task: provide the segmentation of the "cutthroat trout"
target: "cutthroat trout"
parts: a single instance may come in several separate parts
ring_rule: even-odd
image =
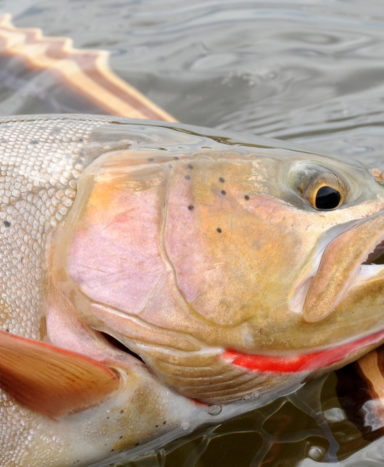
[[[342,366],[383,342],[384,267],[378,263],[384,237],[384,189],[379,179],[362,166],[290,148],[281,143],[226,136],[194,127],[85,115],[0,118],[1,180],[0,259],[1,263],[0,342],[1,421],[0,464],[7,466],[54,466],[90,464],[117,452],[130,449],[131,457],[185,433],[203,423],[222,420],[254,408],[298,388],[308,377]]]

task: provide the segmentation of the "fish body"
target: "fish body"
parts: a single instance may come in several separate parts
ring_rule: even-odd
[[[307,378],[352,361],[384,341],[382,322],[384,267],[374,263],[384,237],[384,187],[365,167],[286,147],[279,143],[218,135],[192,127],[87,115],[0,118],[1,219],[0,348],[1,416],[0,465],[85,465],[129,448],[133,456],[148,445],[157,446],[202,424],[225,419],[256,407],[299,387]]]

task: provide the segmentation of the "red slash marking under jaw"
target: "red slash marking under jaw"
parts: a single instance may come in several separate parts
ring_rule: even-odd
[[[345,359],[354,351],[362,347],[378,342],[384,338],[384,330],[351,342],[327,349],[304,354],[299,354],[295,356],[287,356],[257,355],[247,354],[231,350],[227,350],[222,354],[222,358],[236,366],[242,367],[252,371],[284,373],[293,373],[303,371],[312,371],[332,365]]]

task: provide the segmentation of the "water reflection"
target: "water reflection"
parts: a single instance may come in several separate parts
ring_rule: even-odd
[[[367,441],[362,440],[360,433],[346,417],[335,396],[336,377],[331,375],[312,382],[293,395],[278,400],[258,410],[216,426],[207,428],[184,439],[175,441],[160,452],[147,457],[139,462],[126,464],[133,467],[148,465],[194,467],[245,465],[253,467],[279,465],[283,466],[302,465],[311,465],[306,463],[298,463],[304,460],[327,463],[347,458],[354,451],[367,445]]]
[[[115,71],[183,122],[290,140],[319,152],[360,159],[372,167],[384,168],[383,108],[384,94],[384,8],[381,0],[324,0],[280,1],[188,0],[59,0],[0,0],[0,10],[13,13],[15,24],[20,27],[41,27],[47,35],[73,37],[76,47],[106,49],[112,51],[112,66]],[[336,376],[332,375],[311,383],[296,394],[222,425],[206,428],[184,439],[176,441],[157,454],[130,465],[195,466],[272,465],[307,466],[344,459],[345,465],[360,465],[361,459],[371,459],[370,465],[381,465],[384,456],[378,443],[369,444],[346,417],[336,394]],[[0,70],[1,114],[76,111],[66,99],[54,100],[50,91],[57,83],[42,72],[15,82],[10,69]]]

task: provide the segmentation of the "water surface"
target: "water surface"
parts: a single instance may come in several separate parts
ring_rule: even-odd
[[[299,1],[169,0],[0,0],[0,10],[13,14],[15,24],[20,27],[41,27],[47,35],[72,37],[76,47],[111,50],[111,66],[122,77],[134,85],[182,122],[289,140],[321,153],[359,159],[372,166],[384,168],[384,10],[382,0],[303,0]],[[159,452],[132,465],[143,466],[213,467],[218,466],[313,466],[328,462],[349,466],[384,465],[383,439],[372,442],[365,441],[355,426],[347,419],[336,395],[336,374],[308,384],[299,392],[256,411],[218,426],[204,428],[189,437],[176,441]],[[57,85],[45,72],[14,80],[7,70],[0,69],[0,114],[9,114],[74,111],[70,104],[49,99],[51,87]]]

